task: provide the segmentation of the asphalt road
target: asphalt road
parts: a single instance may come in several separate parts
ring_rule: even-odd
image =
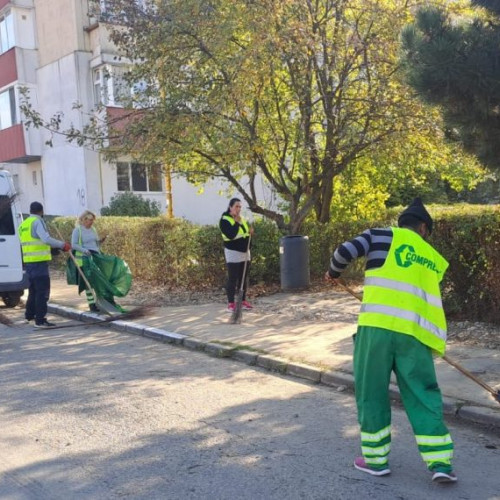
[[[220,359],[135,336],[93,327],[37,332],[30,327],[0,328],[0,498],[17,500],[34,499],[261,499],[500,499],[500,438],[480,428],[450,426],[456,445],[455,469],[460,481],[454,485],[433,485],[418,453],[406,416],[395,408],[391,475],[376,479],[352,468],[352,459],[360,453],[353,395],[288,379],[232,361]]]

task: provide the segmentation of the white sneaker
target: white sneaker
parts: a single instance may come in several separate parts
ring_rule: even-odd
[[[452,472],[447,473],[443,472],[435,472],[432,477],[432,481],[438,483],[445,483],[456,482],[457,480],[457,476]]]
[[[27,325],[32,324],[30,323],[34,320],[23,319],[18,321],[17,320],[16,324],[23,325]]]

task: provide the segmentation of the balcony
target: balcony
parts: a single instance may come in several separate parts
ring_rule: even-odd
[[[118,107],[107,106],[106,109],[107,121],[109,129],[110,137],[108,146],[111,148],[119,148],[122,144],[123,140],[122,137],[127,135],[127,130],[131,125],[139,123],[144,116],[146,112],[142,110],[118,108]],[[140,148],[141,141],[140,139],[136,139],[136,146]]]
[[[18,124],[0,131],[0,163],[28,163],[40,160],[40,155],[29,154],[31,153],[28,143],[28,148],[26,147],[25,132],[22,124]]]

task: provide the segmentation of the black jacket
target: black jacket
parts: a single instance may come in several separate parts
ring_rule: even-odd
[[[248,248],[249,239],[250,235],[248,231],[249,227],[238,223],[235,220],[233,225],[228,220],[224,219],[224,216],[232,217],[226,212],[224,212],[221,218],[219,223],[219,227],[221,231],[225,236],[232,241],[224,241],[224,247],[233,250],[241,252],[246,252]],[[241,227],[246,234],[245,237],[235,239]]]

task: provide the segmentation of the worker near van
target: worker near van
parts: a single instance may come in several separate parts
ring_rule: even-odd
[[[47,320],[47,306],[50,295],[50,284],[49,263],[52,258],[51,249],[61,249],[66,252],[71,249],[70,244],[53,238],[49,235],[46,224],[43,218],[43,205],[35,201],[30,204],[30,216],[22,222],[18,229],[22,248],[23,260],[29,281],[29,289],[25,312],[25,318],[27,322],[35,320],[35,328],[44,328],[57,326]]]
[[[325,279],[335,281],[351,261],[360,257],[366,257],[365,279],[362,303],[354,345],[354,364],[355,392],[361,435],[362,456],[355,459],[354,468],[378,477],[390,473],[388,460],[391,444],[391,413],[389,391],[391,372],[395,372],[402,400],[413,430],[420,453],[435,482],[454,482],[458,479],[452,470],[453,442],[443,419],[441,392],[437,383],[432,354],[444,355],[446,338],[446,321],[440,296],[440,283],[449,263],[426,241],[432,231],[433,221],[419,197],[399,215],[398,227],[370,229],[353,239],[340,245],[334,252]]]

